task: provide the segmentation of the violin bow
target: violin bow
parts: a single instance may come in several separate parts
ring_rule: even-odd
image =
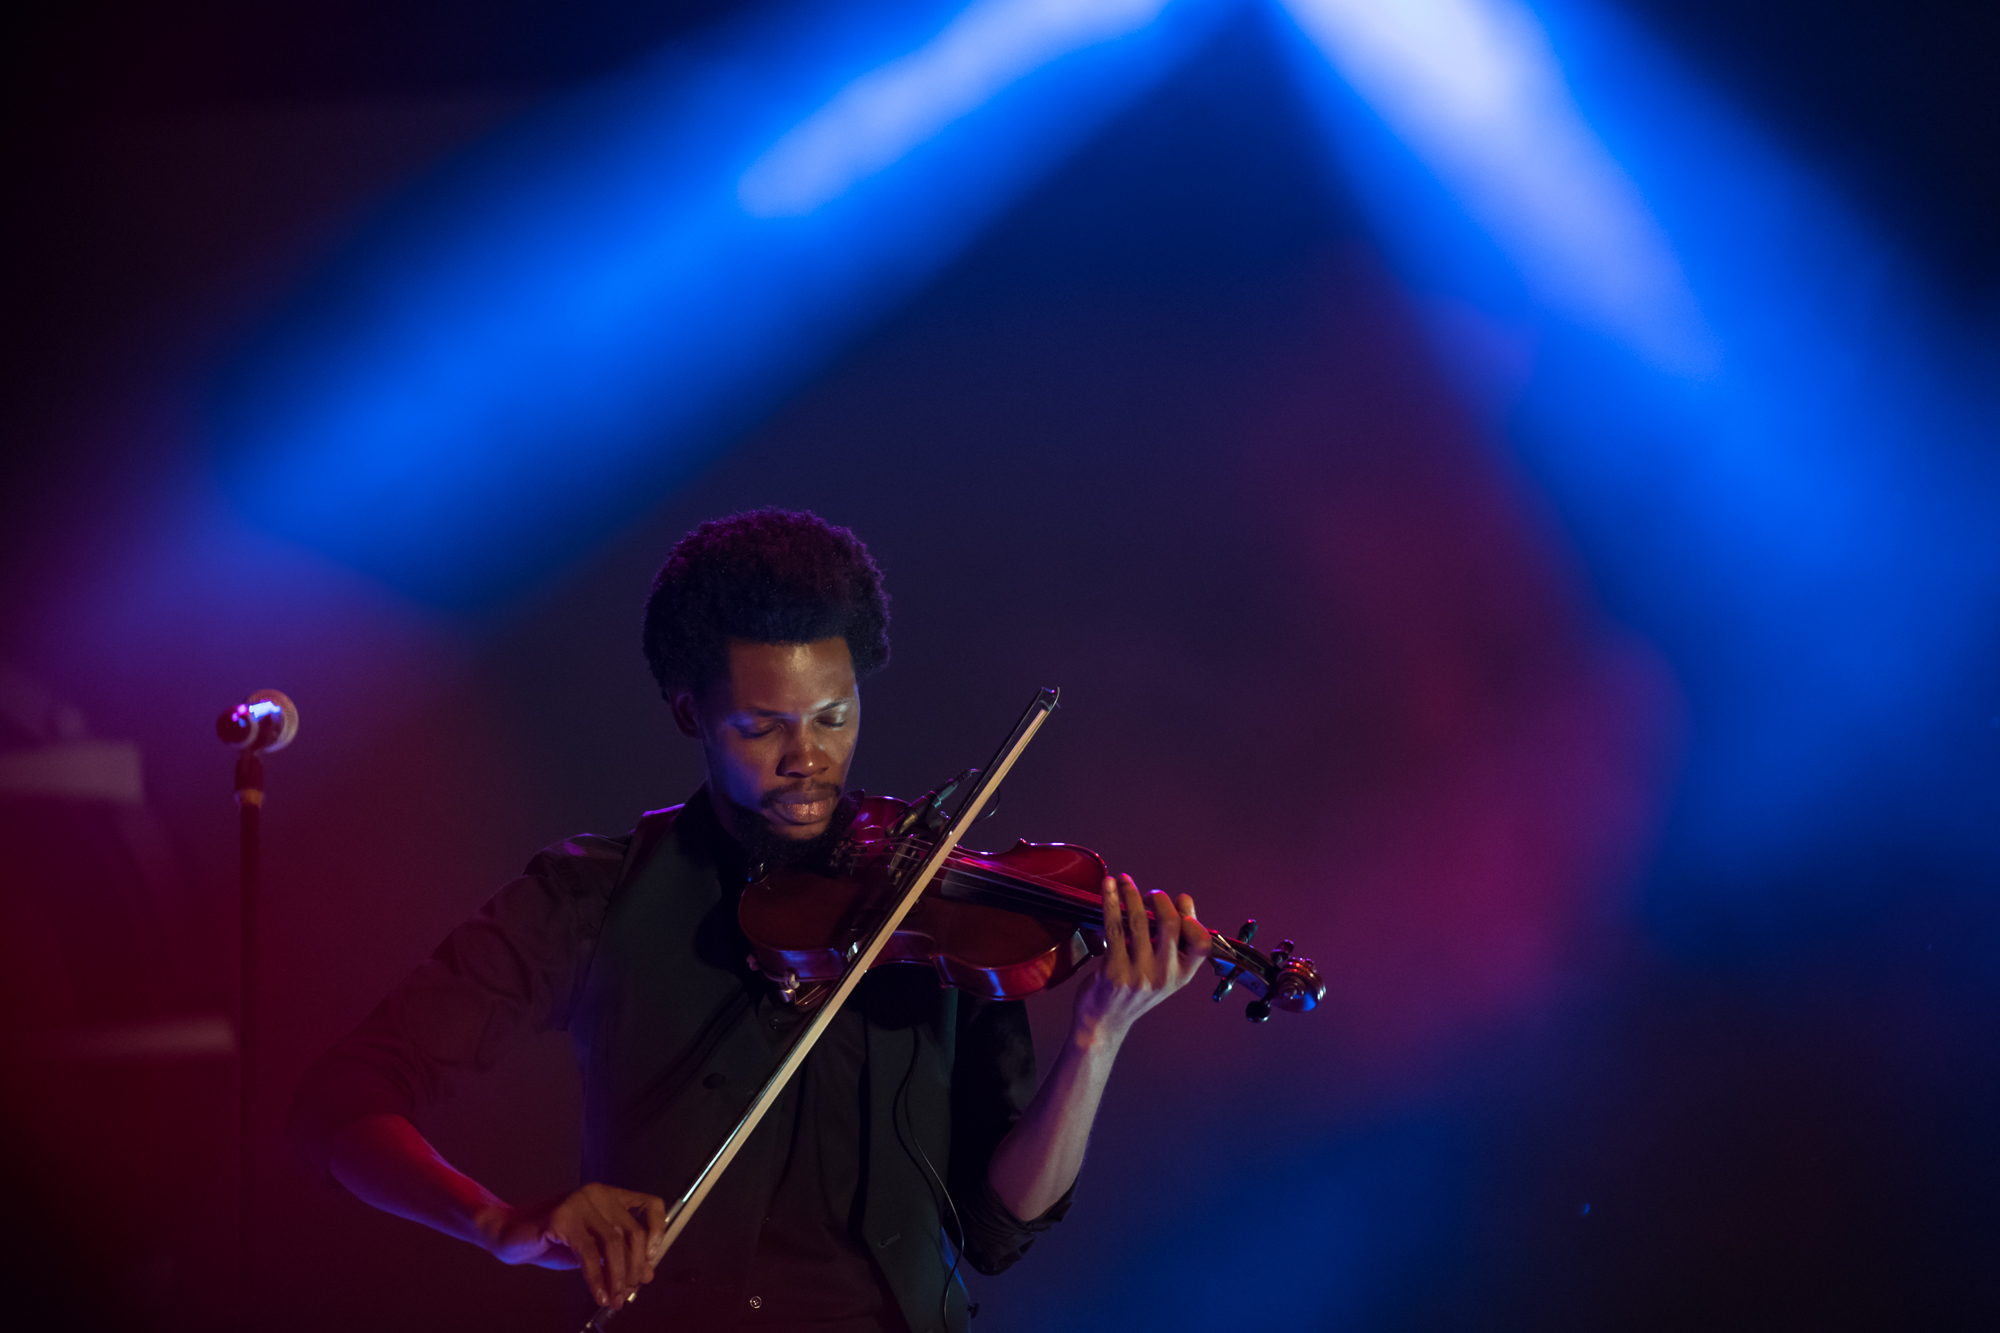
[[[903,888],[895,906],[865,941],[850,944],[848,961],[839,981],[789,1048],[709,1162],[667,1212],[662,1236],[648,1249],[648,1264],[658,1265],[791,1080],[959,842],[964,830],[976,822],[993,794],[1059,701],[1059,691],[1053,687],[1040,690],[962,805],[940,829],[929,853]],[[638,1296],[636,1290],[621,1304],[598,1309],[584,1327],[583,1333],[599,1333]]]

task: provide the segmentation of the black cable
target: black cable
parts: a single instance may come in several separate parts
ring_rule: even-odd
[[[912,1051],[910,1061],[892,1106],[892,1124],[906,1152],[913,1149],[942,1200],[941,1214],[948,1209],[957,1238],[949,1230],[945,1234],[954,1255],[940,1295],[940,1333],[949,1333],[949,1294],[962,1258],[963,1223],[947,1186],[924,1150],[912,1119],[909,1138],[904,1138],[903,1123],[909,1116],[907,1096],[921,1048],[917,1030],[912,1027]]]

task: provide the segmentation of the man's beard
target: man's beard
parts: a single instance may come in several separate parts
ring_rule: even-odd
[[[798,839],[781,836],[762,812],[745,807],[718,789],[725,818],[725,831],[742,847],[753,874],[783,868],[800,868],[827,872],[834,863],[834,855],[855,818],[856,804],[841,791],[825,831],[808,838]]]

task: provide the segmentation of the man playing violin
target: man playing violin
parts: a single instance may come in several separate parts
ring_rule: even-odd
[[[645,653],[681,732],[702,745],[707,782],[684,806],[650,815],[626,838],[577,837],[544,851],[305,1076],[288,1127],[304,1155],[364,1201],[485,1248],[505,1263],[580,1269],[593,1300],[607,1308],[648,1287],[619,1321],[621,1329],[755,1327],[790,1333],[958,1333],[969,1317],[957,1262],[997,1274],[1065,1213],[1111,1066],[1132,1023],[1194,977],[1212,946],[1189,897],[1143,896],[1129,876],[1103,880],[1103,963],[1079,984],[1070,1032],[1039,1085],[1023,1006],[941,990],[926,969],[893,966],[870,973],[657,1270],[647,1254],[664,1229],[665,1207],[707,1162],[804,1020],[756,970],[736,921],[736,897],[761,869],[826,864],[854,813],[844,791],[862,720],[858,681],[888,662],[887,603],[879,572],[858,539],[810,514],[763,510],[702,524],[674,547],[645,607]],[[488,1069],[514,1035],[554,1026],[570,1033],[584,1078],[584,1186],[532,1204],[504,1201],[442,1159],[415,1124],[458,1073]]]

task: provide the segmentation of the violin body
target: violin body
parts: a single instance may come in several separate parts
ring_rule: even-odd
[[[1083,847],[1022,842],[1000,853],[957,849],[877,958],[877,963],[922,963],[935,968],[941,984],[984,998],[1015,999],[1062,983],[1101,947],[1101,881],[1107,872],[1103,858]],[[777,869],[746,887],[739,904],[739,921],[759,966],[792,1002],[839,978],[852,952],[896,902],[898,871],[929,850],[927,842],[891,831],[910,812],[911,804],[888,796],[861,799],[834,876],[793,868]]]

